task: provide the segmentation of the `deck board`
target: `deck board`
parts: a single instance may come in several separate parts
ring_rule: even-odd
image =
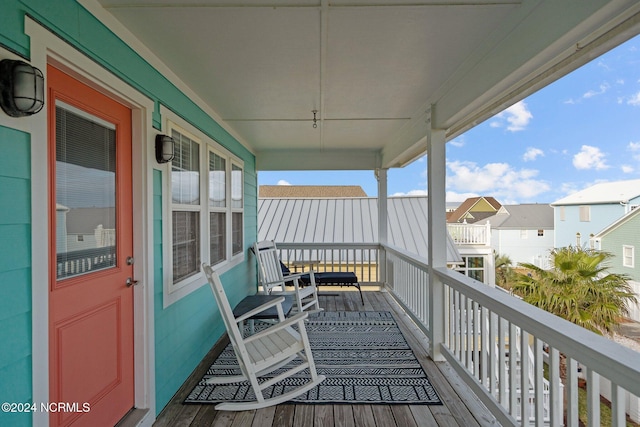
[[[229,340],[222,340],[209,352],[158,417],[154,426],[181,426],[190,427],[221,426],[244,427],[316,426],[323,427],[338,426],[353,427],[362,426],[407,427],[427,425],[448,426],[494,426],[499,424],[479,400],[466,386],[446,362],[435,362],[429,358],[428,339],[387,292],[363,291],[364,307],[357,291],[338,291],[334,288],[320,297],[321,307],[328,311],[391,311],[402,332],[441,398],[444,405],[335,405],[285,404],[253,411],[234,412],[216,411],[214,405],[185,405],[181,403]]]

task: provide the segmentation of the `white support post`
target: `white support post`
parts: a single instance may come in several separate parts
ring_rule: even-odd
[[[378,184],[378,241],[381,245],[386,245],[388,240],[387,237],[387,219],[388,215],[387,204],[387,169],[378,169],[375,171]],[[386,273],[386,249],[382,246],[379,252],[378,266],[379,280],[383,286],[387,286],[388,280]]]
[[[446,179],[445,134],[445,129],[434,129],[435,105],[432,105],[427,133],[427,177],[428,199],[428,253],[429,275],[429,307],[430,355],[435,362],[444,360],[441,350],[441,346],[444,342],[444,333],[446,329],[446,323],[448,319],[444,305],[444,284],[434,275],[433,268],[446,267],[447,240],[446,235],[446,196],[445,183]]]

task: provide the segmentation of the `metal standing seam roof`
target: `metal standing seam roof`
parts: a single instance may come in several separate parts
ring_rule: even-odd
[[[378,243],[378,217],[377,198],[260,198],[258,202],[258,240],[271,240],[284,243]],[[388,244],[426,258],[428,249],[427,242],[427,197],[392,197],[388,199]],[[461,262],[462,259],[452,239],[448,236],[447,247],[447,261],[451,263]]]

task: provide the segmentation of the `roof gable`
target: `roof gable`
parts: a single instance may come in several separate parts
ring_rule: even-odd
[[[465,220],[470,223],[486,218],[487,215],[479,214],[480,213],[494,213],[500,209],[502,205],[493,197],[473,197],[467,199],[453,212],[447,215],[447,222],[458,222]]]

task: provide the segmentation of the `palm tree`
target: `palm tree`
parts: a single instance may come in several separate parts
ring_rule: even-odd
[[[495,279],[495,284],[500,287],[506,289],[511,289],[511,284],[513,280],[514,275],[513,264],[510,258],[506,255],[501,255],[494,251]]]
[[[606,261],[612,258],[611,254],[591,249],[570,246],[551,250],[552,269],[544,270],[532,264],[521,264],[519,265],[530,270],[531,274],[517,273],[512,290],[527,302],[601,335],[611,335],[618,325],[620,317],[628,313],[628,304],[637,302],[636,296],[627,282],[627,275],[609,273]]]

